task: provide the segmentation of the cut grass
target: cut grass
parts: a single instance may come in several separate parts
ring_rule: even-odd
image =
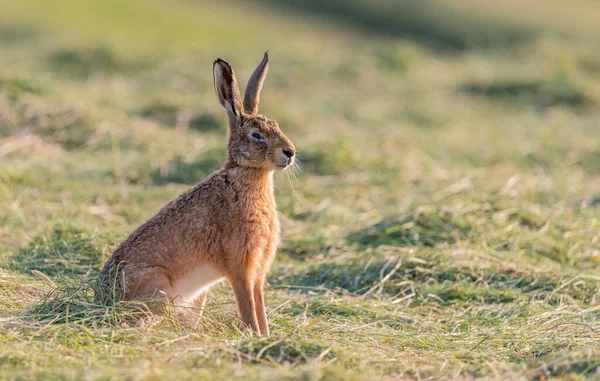
[[[409,2],[405,4],[328,1],[324,3],[229,2],[93,1],[84,2],[26,0],[2,3],[0,23],[0,227],[0,379],[139,379],[348,380],[371,379],[509,379],[514,380],[597,379],[600,371],[600,160],[598,45],[588,37],[599,29],[592,16],[597,6],[585,0],[579,5],[546,5],[543,19],[526,4],[509,3],[524,12],[512,15],[501,4]],[[261,112],[276,119],[297,147],[301,171],[274,176],[284,237],[266,295],[272,338],[251,337],[236,317],[235,299],[226,284],[213,290],[198,327],[197,311],[190,309],[182,320],[168,304],[117,303],[101,295],[95,279],[105,260],[122,239],[169,201],[219,167],[225,155],[226,119],[214,98],[211,67],[216,56],[231,62],[240,78],[247,78],[267,47],[271,52],[272,66],[261,99]],[[290,8],[319,13],[319,18],[290,16]]]
[[[80,277],[84,279],[99,270],[99,266],[115,247],[116,238],[97,235],[78,227],[63,225],[53,226],[50,231],[34,238],[28,245],[9,259],[8,268],[27,273],[33,271],[38,271],[48,276],[55,277]]]

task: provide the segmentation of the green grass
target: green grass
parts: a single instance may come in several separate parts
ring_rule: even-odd
[[[417,2],[367,1],[287,2],[119,1],[0,1],[0,286],[0,380],[207,379],[281,380],[440,379],[582,380],[600,378],[600,62],[598,4],[579,0],[576,5],[545,4],[543,14],[535,2]],[[97,297],[96,278],[102,265],[121,240],[173,198],[220,166],[225,154],[226,118],[215,100],[211,70],[215,57],[229,59],[243,84],[267,48],[271,53],[271,66],[261,102],[261,112],[276,119],[296,145],[302,170],[296,174],[277,173],[276,188],[284,239],[266,293],[272,338],[249,336],[236,317],[235,300],[227,284],[213,290],[199,327],[176,318],[171,310]]]

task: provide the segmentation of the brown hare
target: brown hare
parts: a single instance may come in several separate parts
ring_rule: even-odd
[[[268,336],[269,330],[264,301],[263,288],[278,246],[280,229],[274,193],[273,171],[285,169],[294,163],[295,148],[291,141],[284,135],[276,122],[257,113],[261,89],[268,70],[268,51],[250,78],[242,102],[234,71],[226,61],[218,58],[213,64],[214,86],[219,102],[228,115],[229,121],[228,151],[223,167],[167,205],[155,216],[135,230],[115,251],[104,267],[100,281],[109,287],[113,278],[119,289],[116,298],[126,300],[145,300],[167,296],[177,304],[192,303],[202,311],[209,287],[223,279],[227,279],[233,288],[242,322],[261,335]]]

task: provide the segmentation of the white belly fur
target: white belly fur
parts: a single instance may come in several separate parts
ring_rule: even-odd
[[[223,275],[218,272],[215,268],[209,265],[201,265],[193,270],[185,276],[178,280],[174,285],[173,289],[176,302],[192,303],[202,292],[206,290],[212,285],[223,279]]]

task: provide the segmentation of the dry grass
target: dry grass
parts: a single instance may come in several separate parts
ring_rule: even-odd
[[[301,379],[305,380],[402,379],[598,379],[600,372],[600,110],[600,48],[589,36],[593,22],[566,22],[562,14],[582,10],[553,4],[546,18],[531,10],[510,18],[501,4],[472,7],[450,2],[444,23],[435,21],[437,13],[412,1],[398,5],[382,1],[366,12],[363,1],[329,2],[330,7],[349,7],[335,16],[318,7],[319,19],[293,17],[288,6],[280,8],[273,3],[128,1],[48,2],[30,0],[3,3],[0,31],[0,289],[0,379],[132,379]],[[210,69],[215,56],[226,57],[245,78],[267,47],[273,60],[261,104],[263,113],[275,117],[298,148],[301,166],[295,174],[275,176],[285,242],[269,280],[267,299],[272,338],[251,337],[238,323],[232,292],[224,285],[212,292],[199,328],[175,318],[169,308],[157,315],[144,305],[116,303],[95,296],[95,279],[102,264],[121,239],[170,200],[217,168],[224,154],[225,118],[214,99]],[[372,20],[389,20],[393,8],[411,10],[417,29],[373,30]],[[486,24],[490,14],[497,15],[489,30],[471,40],[472,29]],[[257,28],[248,35],[244,12],[249,12]],[[516,24],[525,34],[507,44]],[[442,34],[451,37],[457,45],[431,39]],[[317,2],[307,2],[302,10],[313,13]]]

